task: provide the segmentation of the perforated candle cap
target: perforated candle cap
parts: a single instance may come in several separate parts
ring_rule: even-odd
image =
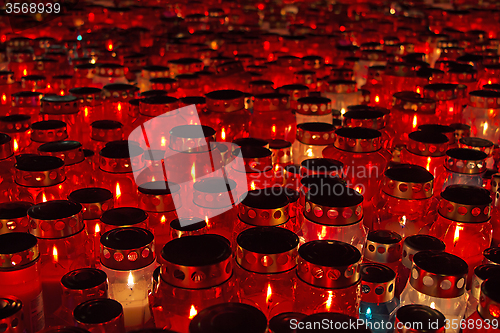
[[[431,173],[421,166],[408,164],[403,164],[387,169],[384,173],[384,177],[381,183],[383,192],[394,197],[402,199],[412,200],[427,199],[432,197],[433,193],[433,185],[434,177]]]
[[[473,137],[463,137],[459,139],[459,147],[461,148],[465,148],[474,149],[483,152],[490,158],[493,154],[495,145],[494,144],[494,143],[489,140],[481,138]]]
[[[432,131],[427,131],[421,130],[413,132],[408,135],[409,141],[406,146],[406,149],[410,152],[417,155],[429,157],[437,157],[444,156],[448,147],[449,138],[446,135],[438,132]]]
[[[23,311],[23,305],[22,301],[17,298],[13,296],[0,297],[0,327],[2,327],[5,333],[23,333],[24,329],[23,318],[24,320]]]
[[[211,306],[199,312],[191,321],[189,328],[189,333],[229,333],[233,332],[246,333],[263,333],[267,332],[267,318],[262,312],[253,306],[241,303],[224,303]]]
[[[455,298],[464,294],[466,290],[466,283],[468,271],[468,266],[466,262],[459,257],[452,254],[440,251],[421,251],[414,255],[413,260],[413,265],[411,270],[410,283],[413,288],[422,293],[429,296],[441,298]]]
[[[111,120],[99,120],[91,123],[91,136],[92,140],[104,142],[118,141],[123,139],[123,124],[117,121]]]
[[[175,239],[167,243],[161,251],[163,260],[161,276],[162,280],[176,287],[191,289],[200,289],[212,287],[220,284],[229,279],[232,274],[232,260],[230,242],[225,238],[221,236],[213,234],[208,234],[204,235],[199,235],[187,236]]]
[[[0,270],[5,269],[10,269],[18,267],[21,268],[25,265],[28,265],[35,261],[39,258],[39,252],[38,241],[36,237],[28,233],[20,232],[14,232],[12,233],[4,234],[0,235]]]
[[[312,145],[328,145],[334,143],[335,139],[335,128],[332,124],[319,122],[317,123],[306,123],[298,124],[297,127],[296,139],[305,144]]]
[[[395,327],[401,326],[405,328],[398,330],[398,333],[414,333],[418,332],[435,333],[442,333],[445,329],[446,318],[442,313],[437,310],[425,305],[411,304],[400,307],[396,312],[396,322]],[[420,327],[423,329],[416,331],[410,327]],[[437,327],[433,327],[430,325],[436,325],[433,323],[437,323]]]
[[[344,115],[344,122],[346,127],[358,127],[369,128],[377,130],[383,129],[387,124],[389,120],[389,112],[384,112],[380,110],[374,108],[352,109],[350,111],[348,107],[348,111]]]
[[[31,140],[37,142],[41,143],[59,141],[65,140],[68,136],[67,131],[67,125],[65,122],[58,120],[47,120],[33,123],[31,126],[32,131],[31,136]]]
[[[231,205],[235,204],[237,194],[235,191],[237,184],[234,180],[222,177],[209,177],[195,182],[193,186],[193,202],[200,207],[209,208],[226,208]]]
[[[480,174],[486,171],[486,159],[488,156],[487,154],[481,151],[473,149],[463,148],[455,148],[449,149],[446,153],[447,157],[445,161],[445,168],[453,172],[464,174]]]
[[[79,105],[78,98],[72,95],[62,95],[64,96],[56,95],[46,95],[41,98],[41,113],[56,115],[69,114],[74,114],[78,113],[79,109]]]
[[[248,224],[258,226],[275,226],[280,225],[288,221],[290,212],[289,201],[283,189],[277,186],[256,190],[248,191],[238,207],[238,213],[240,220]]]
[[[483,261],[484,264],[493,264],[500,265],[500,247],[492,247],[483,251],[484,260]]]
[[[66,167],[67,166],[77,164],[85,160],[85,156],[83,151],[83,147],[81,143],[77,141],[71,141],[64,141],[48,142],[43,144],[39,146],[38,151],[40,155],[53,156],[57,157],[63,160]]]
[[[337,241],[323,240],[317,240],[306,243],[299,248],[299,254],[297,270],[297,274],[300,279],[314,286],[325,288],[334,289],[345,288],[358,282],[360,278],[360,267],[362,259],[361,254],[357,248],[349,244]]]
[[[137,145],[128,143],[125,139],[124,141],[115,141],[109,142],[104,146],[99,153],[99,166],[102,171],[113,173],[128,173],[134,170],[139,170],[143,167],[144,163],[143,149]]]
[[[145,211],[154,212],[166,212],[175,210],[174,195],[179,195],[180,187],[179,185],[173,182],[159,181],[147,182],[138,186],[139,202],[139,208]]]
[[[76,307],[73,313],[74,318],[77,324],[91,327],[98,326],[103,326],[104,331],[108,330],[120,332],[125,330],[124,326],[123,311],[123,307],[118,301],[111,299],[93,299],[80,304]]]
[[[395,285],[396,273],[390,268],[384,265],[375,263],[365,263],[361,265],[361,267],[362,293],[361,297],[363,302],[379,304],[391,301],[394,297],[395,293]]]
[[[87,220],[95,219],[100,218],[103,213],[108,210],[113,208],[114,203],[113,200],[114,198],[112,192],[108,190],[103,188],[94,187],[85,188],[76,190],[72,192],[68,195],[68,200],[81,204],[84,208],[83,218]]]
[[[216,90],[218,91],[213,91],[205,95],[206,97],[207,109],[211,111],[218,112],[231,112],[243,110],[245,107],[245,95],[243,92],[236,90]]]
[[[445,251],[445,243],[441,240],[435,237],[427,235],[413,235],[405,238],[403,244],[402,263],[406,268],[411,269],[413,262],[413,258],[415,254],[421,251],[429,250],[436,251]]]
[[[500,108],[500,91],[490,90],[477,90],[469,92],[469,105],[473,107],[482,108],[491,108],[495,109]]]
[[[244,145],[239,148],[236,148],[232,153],[233,156],[243,156],[243,163],[239,163],[233,166],[240,172],[255,173],[272,170],[272,151],[266,148],[260,146],[254,145]]]
[[[155,261],[154,237],[152,233],[145,229],[134,227],[127,227],[113,229],[104,233],[100,238],[101,248],[100,256],[102,265],[112,269],[121,270],[136,270],[147,266]]]
[[[39,238],[61,238],[70,236],[78,233],[85,228],[83,217],[83,205],[67,200],[52,200],[32,206],[28,210],[28,215],[30,219],[30,233]]]
[[[489,191],[483,188],[465,185],[450,185],[442,192],[438,210],[440,215],[448,219],[459,222],[471,223],[488,221],[490,217],[492,200]]]
[[[0,234],[3,234],[13,232],[28,232],[29,220],[27,216],[27,212],[29,208],[34,204],[30,202],[20,201],[11,201],[9,202],[0,203]]]
[[[371,261],[379,263],[392,263],[400,260],[402,249],[402,237],[398,233],[387,230],[375,230],[377,231],[372,231],[368,234],[366,247],[364,252],[365,258]]]
[[[183,125],[174,127],[170,131],[170,140],[169,147],[175,151],[189,153],[196,153],[209,151],[213,148],[211,143],[215,141],[215,137],[216,131],[211,127],[203,125]]]
[[[479,301],[480,296],[481,286],[484,281],[485,280],[491,277],[500,276],[500,265],[490,264],[480,265],[475,267],[471,285],[471,289],[470,289],[472,297]]]
[[[331,101],[329,98],[317,96],[310,96],[306,97],[302,97],[297,100],[297,113],[308,115],[324,115],[332,113],[332,106]]]
[[[253,272],[266,274],[284,272],[289,270],[295,267],[299,240],[298,236],[293,232],[283,228],[267,227],[256,227],[245,230],[239,234],[236,240],[237,244],[236,259],[239,265],[248,270]]]
[[[335,136],[334,147],[341,150],[356,153],[363,153],[374,152],[380,149],[382,144],[381,133],[377,130],[369,128],[357,127],[351,127],[349,128],[340,128],[335,131]],[[328,157],[329,153],[327,152],[333,147],[327,147],[324,151],[324,156]]]

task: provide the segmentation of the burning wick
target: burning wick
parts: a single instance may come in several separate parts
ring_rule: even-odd
[[[193,306],[195,305],[191,305],[190,311],[189,314],[189,319],[191,319],[197,315],[197,311],[195,307]]]
[[[272,298],[272,289],[269,283],[268,283],[266,299],[266,303],[268,308],[270,307],[270,303],[272,302],[271,296]]]

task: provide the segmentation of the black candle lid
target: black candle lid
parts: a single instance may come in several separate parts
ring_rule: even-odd
[[[181,237],[170,241],[163,247],[161,255],[164,260],[161,276],[164,281],[172,285],[183,288],[193,289],[208,288],[220,284],[230,278],[232,274],[231,253],[230,242],[225,238],[221,236],[213,234],[206,234]],[[220,272],[217,274],[213,273],[216,271]]]
[[[155,258],[154,251],[154,237],[152,233],[145,229],[132,227],[113,229],[104,233],[100,238],[101,248],[101,263],[108,268],[119,270],[132,270],[142,268],[152,264]]]
[[[0,268],[14,268],[28,264],[38,259],[39,256],[38,241],[36,237],[30,234],[22,232],[14,232],[11,233],[0,235]]]
[[[84,268],[80,269],[74,270],[66,274],[62,277],[61,282],[64,287],[68,289],[75,290],[82,290],[94,288],[106,283],[107,279],[107,276],[105,272],[101,270],[93,268]]]
[[[247,224],[265,226],[274,226],[282,224],[288,221],[289,217],[289,200],[283,188],[278,186],[277,186],[256,190],[248,191],[238,207],[238,214],[240,219]]]
[[[408,164],[401,164],[394,167],[386,169],[384,173],[384,177],[381,183],[382,191],[387,194],[397,198],[413,200],[420,199],[426,199],[432,197],[433,193],[433,187],[434,177],[431,173],[421,166]]]
[[[121,319],[119,318],[123,316],[123,308],[121,304],[117,301],[112,299],[93,299],[80,304],[76,307],[73,313],[74,319],[78,322],[82,324],[107,324]]]
[[[269,143],[268,141],[262,139],[249,137],[250,138],[239,138],[234,140],[233,143],[240,147],[249,145],[252,146],[267,147]]]
[[[410,152],[417,155],[424,156],[436,157],[440,156],[444,156],[447,149],[447,145],[449,141],[448,137],[445,134],[433,131],[423,130],[419,130],[408,134],[409,140],[405,148]]]
[[[255,227],[243,231],[238,235],[236,240],[237,244],[236,257],[237,262],[244,268],[250,271],[260,273],[275,273],[287,271],[295,267],[299,240],[298,236],[293,232],[284,228],[268,227]]]
[[[113,208],[113,201],[114,197],[112,192],[104,188],[92,187],[75,190],[68,195],[68,200],[79,203],[86,209],[83,213],[83,219],[96,219],[101,217],[104,212],[112,208]]]
[[[9,233],[15,231],[21,231],[18,229],[23,228],[27,230],[28,224],[27,211],[33,204],[29,202],[21,201],[13,201],[9,202],[0,203],[0,234]]]
[[[335,289],[348,287],[358,282],[360,278],[360,266],[362,257],[360,251],[355,247],[349,244],[337,241],[329,240],[318,240],[305,243],[299,249],[299,255],[297,271],[297,275],[304,281],[312,285],[327,288],[331,288]]]
[[[312,314],[302,319],[298,324],[300,327],[304,327],[305,329],[299,331],[304,332],[310,332],[319,333],[324,331],[328,331],[333,332],[333,331],[354,333],[370,333],[371,331],[367,328],[357,324],[352,328],[353,323],[358,323],[359,320],[354,317],[345,314],[333,312],[322,312],[320,313]],[[329,324],[329,329],[318,328],[318,323],[325,323],[325,322]],[[340,329],[339,327],[349,327],[345,329]]]
[[[103,223],[114,226],[130,226],[135,225],[141,223],[146,223],[148,218],[148,214],[143,210],[138,208],[132,207],[120,207],[116,208],[110,209],[103,213],[100,219]]]
[[[443,251],[445,250],[445,243],[441,240],[435,237],[427,235],[412,235],[414,236],[409,236],[404,239],[403,244],[402,263],[406,268],[411,268],[413,261],[413,256],[417,253],[424,250]]]
[[[439,311],[425,305],[411,304],[400,307],[396,312],[396,323],[402,323],[404,327],[420,327],[422,328],[416,332],[435,333],[444,331],[445,321],[445,316]],[[412,333],[416,331],[409,329],[402,329],[400,333]],[[436,322],[439,327],[432,327]]]
[[[302,177],[319,174],[324,175],[328,175],[334,177],[341,177],[344,164],[337,160],[326,158],[313,158],[304,160],[301,164],[300,172]]]
[[[302,313],[294,312],[284,312],[286,313],[281,313],[273,317],[269,321],[269,333],[295,333],[295,330],[290,327],[291,320],[295,320],[298,322],[303,319],[306,315]]]
[[[488,264],[495,264],[500,265],[500,247],[492,247],[485,250],[484,250],[483,254],[484,258],[483,263]]]
[[[441,198],[439,206],[439,213],[444,217],[451,220],[468,223],[479,222],[486,222],[490,217],[492,200],[489,191],[483,188],[474,186],[462,185],[457,184],[446,187],[444,191],[441,192]]]
[[[267,318],[261,311],[254,307],[243,303],[224,303],[209,307],[199,312],[192,320],[189,326],[189,333],[195,333],[263,333],[267,332]]]
[[[1,324],[3,320],[12,316],[21,311],[22,307],[22,302],[16,298],[12,297],[3,297],[1,298],[0,299],[0,324]]]

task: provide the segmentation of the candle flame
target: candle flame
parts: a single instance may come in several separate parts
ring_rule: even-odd
[[[430,307],[433,309],[437,308],[436,307],[435,302],[431,302]]]
[[[488,131],[488,124],[489,123],[485,122],[483,124],[483,135],[486,135],[487,129]]]
[[[27,69],[24,69],[23,72],[23,76],[27,76]]]
[[[250,185],[251,190],[255,190],[256,189],[256,185],[254,181],[252,181]]]
[[[327,236],[327,230],[326,226],[322,226],[321,232],[318,238],[320,239],[318,240],[322,240],[326,238],[325,237]]]
[[[127,281],[127,286],[131,289],[133,288],[134,284],[134,279],[131,271],[130,270],[129,275]]]
[[[455,230],[454,237],[454,244],[456,244],[459,239],[460,235],[460,231],[462,230],[462,227],[458,226],[457,227]]]
[[[193,163],[191,170],[191,175],[193,182],[193,184],[196,180],[196,175],[195,164]]]
[[[118,103],[117,107],[118,111],[121,111],[122,108],[121,103]]]
[[[96,60],[95,59],[91,59],[90,63],[93,64],[97,63],[96,62]]]
[[[160,221],[163,225],[166,221],[165,215],[162,215]]]
[[[221,130],[221,138],[224,142],[226,138],[226,136],[225,129],[224,126]]]
[[[431,171],[430,170],[431,157],[428,157],[427,159],[427,163],[426,167],[427,171]]]
[[[19,148],[18,143],[16,139],[15,140],[14,138],[13,143],[14,152],[17,152]]]
[[[65,95],[64,94],[64,90],[61,90],[60,93],[61,96]]]
[[[346,109],[344,108],[341,109],[341,114],[342,116],[346,113]]]
[[[412,125],[413,129],[417,128],[417,116],[415,115],[414,114],[413,119]]]
[[[197,311],[195,307],[193,306],[195,305],[191,305],[190,311],[189,314],[189,319],[191,319],[197,315]]]
[[[375,98],[375,102],[378,103],[379,103],[380,99],[378,95],[376,95]]]
[[[273,124],[272,129],[273,134],[277,133],[276,132],[276,126],[274,125]]]
[[[358,193],[362,194],[362,188],[360,186],[356,186],[355,189]]]
[[[99,234],[100,232],[100,227],[99,223],[96,223],[95,228],[95,234]]]
[[[118,184],[117,182],[115,191],[116,195],[116,199],[119,199],[121,196],[121,191],[119,183]]]
[[[488,80],[488,84],[492,84],[492,81],[490,80]]]
[[[110,41],[107,46],[108,51],[112,51],[113,49],[113,45]]]
[[[5,92],[3,95],[2,93],[2,104],[5,104],[7,99]]]
[[[88,117],[88,112],[89,114],[88,109],[88,107],[85,107],[84,110],[84,116],[87,117]]]
[[[416,91],[419,95],[421,92],[421,91],[420,87],[417,87]]]
[[[55,245],[53,247],[52,253],[54,261],[54,262],[58,262],[58,251]]]
[[[164,147],[166,146],[166,139],[163,135],[161,138],[161,146]]]
[[[45,193],[43,193],[42,196],[42,202],[47,202],[47,199]]]
[[[399,222],[402,227],[404,227],[406,225],[407,219],[405,215],[403,215],[400,219],[400,221]]]
[[[312,148],[308,147],[310,148],[307,148],[306,152],[306,156],[309,157],[313,157],[314,155]]]
[[[332,305],[333,297],[333,293],[332,291],[328,291],[328,298],[326,302],[326,310],[329,311],[330,311],[331,305]]]
[[[268,283],[267,292],[266,299],[266,303],[270,303],[272,294],[272,289],[270,285],[270,283]]]
[[[153,175],[151,181],[154,182],[156,181],[154,176]]]

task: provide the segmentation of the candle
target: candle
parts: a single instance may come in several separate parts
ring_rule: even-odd
[[[93,332],[118,333],[125,333],[123,311],[123,307],[119,302],[112,299],[93,299],[80,304],[75,309],[73,313],[77,327],[83,328]]]
[[[102,270],[107,274],[109,283],[109,297],[120,302],[123,307],[124,323],[127,330],[142,328],[151,318],[149,307],[148,295],[152,288],[152,278],[153,272],[156,267],[153,241],[154,237],[152,233],[147,230],[135,227],[113,229],[103,234],[101,238],[101,256]]]

